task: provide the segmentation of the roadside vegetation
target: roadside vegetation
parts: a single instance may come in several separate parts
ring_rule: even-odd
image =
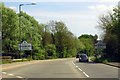
[[[92,58],[94,61],[99,60],[103,60],[106,64],[107,60],[109,61],[113,60],[118,61],[118,60],[120,56],[120,33],[120,17],[120,8],[118,7],[114,8],[113,13],[109,13],[108,15],[104,15],[100,17],[100,21],[98,27],[102,30],[104,31],[103,41],[106,43],[106,50],[104,50],[104,54],[102,54],[102,56],[98,58],[94,58],[95,54],[96,56],[96,51],[94,45],[96,43],[97,43],[98,36],[96,35],[94,35],[84,34],[78,37],[77,37],[70,31],[68,29],[65,23],[61,21],[51,21],[47,24],[42,24],[38,22],[35,18],[24,12],[18,13],[17,13],[13,10],[7,7],[2,3],[1,2],[0,7],[2,11],[2,51],[0,54],[2,53],[2,55],[12,56],[12,59],[16,59],[27,58],[35,60],[51,59],[56,58],[62,58],[75,57],[77,53],[78,54],[81,53],[85,53],[89,56],[93,56]],[[19,44],[23,41],[27,41],[27,42],[32,44],[32,50],[30,51],[22,51],[18,50],[18,44]],[[48,25],[52,23],[54,24],[50,25]]]
[[[118,61],[119,63],[120,59],[120,6],[116,6],[115,8],[114,6],[113,12],[109,13],[105,15],[102,15],[99,19],[99,24],[98,26],[100,29],[101,30],[104,32],[103,35],[103,40],[106,44],[106,51],[102,56],[100,59],[103,59],[105,62],[110,61]]]
[[[87,53],[89,55],[93,55],[94,48],[93,44],[94,40],[94,36],[85,34],[85,35],[80,36],[79,39],[71,32],[68,29],[65,23],[61,21],[51,21],[47,24],[42,24],[35,20],[34,17],[31,16],[24,12],[18,13],[17,13],[13,10],[7,7],[3,4],[1,4],[2,6],[2,55],[8,55],[12,56],[12,59],[23,58],[28,58],[28,57],[35,60],[44,59],[60,58],[75,57],[76,55],[79,51],[83,51]],[[22,51],[18,50],[18,44],[19,44],[23,41],[27,41],[27,42],[32,44],[32,50],[30,51]],[[51,22],[53,26],[49,25]],[[90,36],[90,40],[89,38]]]

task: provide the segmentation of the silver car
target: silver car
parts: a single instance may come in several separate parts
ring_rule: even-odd
[[[88,56],[85,54],[80,54],[79,57],[79,62],[89,62]]]

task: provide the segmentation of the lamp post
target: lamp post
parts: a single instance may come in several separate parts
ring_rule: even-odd
[[[21,39],[21,18],[20,20],[21,14],[21,9],[23,5],[36,5],[36,3],[31,3],[25,4],[21,3],[23,4],[19,4],[19,24],[20,36],[20,45],[22,40]],[[21,50],[21,44],[20,46],[20,52]],[[20,59],[22,57],[20,53]]]

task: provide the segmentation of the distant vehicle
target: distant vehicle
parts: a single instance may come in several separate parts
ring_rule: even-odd
[[[79,57],[79,62],[89,62],[88,56],[85,54],[80,54]]]

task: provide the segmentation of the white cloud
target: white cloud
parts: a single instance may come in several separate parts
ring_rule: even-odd
[[[80,10],[76,11],[60,11],[62,12],[58,11],[60,12],[52,11],[46,11],[42,10],[34,11],[34,13],[32,13],[28,11],[27,10],[28,14],[29,14],[33,16],[41,23],[45,23],[45,24],[49,22],[51,20],[58,20],[62,21],[67,25],[68,29],[72,32],[77,36],[80,36],[82,34],[100,34],[102,33],[95,28],[95,27],[98,23],[97,22],[99,16],[105,13],[110,10],[111,11],[114,5],[98,4],[100,5],[96,5],[88,6],[89,10],[79,11]]]
[[[89,17],[90,18],[94,18],[94,15],[91,14],[91,16],[87,15],[88,12],[83,11],[85,12],[80,11],[72,12],[73,11],[67,12],[68,11],[64,12],[66,11],[62,12],[52,12],[46,11],[42,11],[38,10],[40,11],[34,11],[37,13],[29,13],[28,11],[28,14],[39,17],[42,18],[40,17],[45,17],[59,19],[57,18],[62,19],[69,19],[78,18],[85,19]]]
[[[17,11],[17,8],[13,6],[8,7],[12,9],[15,11]]]
[[[115,5],[111,5],[99,4],[100,5],[96,5],[88,6],[88,9],[91,10],[96,13],[100,15],[102,14],[106,14],[108,12],[113,12],[113,7],[114,9]]]
[[[80,11],[72,12],[73,11],[67,12],[68,11],[64,12],[57,12],[41,11],[34,11],[37,13],[27,13],[33,16],[37,16],[35,18],[41,23],[45,23],[45,24],[49,22],[51,20],[57,20],[62,21],[67,25],[68,29],[72,32],[77,36],[81,36],[79,35],[83,33],[86,34],[84,33],[88,34],[86,33],[91,34],[89,33],[94,34],[98,34],[96,29],[95,28],[96,24],[97,26],[97,20],[96,22],[97,18],[97,14],[95,13],[89,12],[89,13],[88,15],[88,11],[82,11],[84,12]]]
[[[96,10],[102,10],[103,11],[108,10],[112,10],[115,5],[110,5],[98,4],[100,5],[88,6],[89,9]]]

